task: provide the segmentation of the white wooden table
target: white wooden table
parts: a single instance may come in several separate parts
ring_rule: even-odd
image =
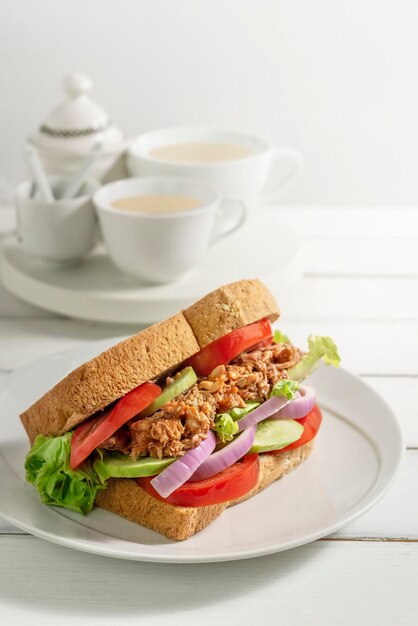
[[[302,233],[306,249],[307,273],[286,304],[281,326],[297,342],[303,343],[310,332],[329,333],[338,343],[345,367],[359,374],[386,399],[400,417],[407,448],[401,474],[389,494],[369,513],[332,536],[292,551],[246,561],[204,565],[162,565],[121,561],[97,557],[51,545],[0,522],[0,624],[148,624],[223,624],[295,624],[322,625],[385,624],[392,626],[418,623],[418,209],[382,209],[282,208],[282,213]],[[0,287],[0,385],[12,370],[40,356],[93,339],[125,334],[136,329],[80,322],[55,316],[17,301]],[[0,211],[0,232],[13,227],[13,212],[4,207]]]

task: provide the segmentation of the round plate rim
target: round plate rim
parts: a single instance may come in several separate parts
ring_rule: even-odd
[[[384,399],[362,379],[345,368],[340,368],[341,376],[347,376],[363,386],[382,402],[395,429],[398,437],[396,448],[394,443],[394,455],[391,461],[391,472],[370,499],[367,493],[343,515],[337,521],[301,537],[261,548],[238,551],[234,553],[214,555],[202,558],[198,555],[160,554],[129,554],[128,550],[103,549],[92,540],[69,539],[46,531],[13,517],[0,509],[0,518],[14,526],[37,537],[62,546],[72,548],[79,551],[114,558],[144,562],[169,563],[199,563],[224,562],[258,557],[276,553],[304,545],[333,533],[348,523],[360,517],[376,504],[387,492],[397,477],[404,454],[404,446],[402,430],[394,412]],[[109,339],[86,342],[80,346],[57,352],[51,355],[45,356],[31,362],[15,370],[11,375],[13,379],[53,357],[60,358],[70,358],[96,347],[101,350],[122,338]],[[20,482],[2,456],[0,443],[0,464],[14,480]],[[8,387],[5,381],[0,390],[0,403]],[[381,474],[380,467],[375,483],[371,489],[373,492]],[[105,534],[86,526],[92,533]],[[51,507],[50,510],[59,513],[58,509]],[[126,541],[120,538],[120,542]]]

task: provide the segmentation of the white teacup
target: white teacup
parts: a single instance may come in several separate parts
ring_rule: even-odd
[[[16,187],[15,196],[17,215],[17,233],[22,247],[25,252],[46,262],[63,265],[71,265],[79,262],[92,251],[97,241],[98,227],[92,199],[92,195],[99,185],[95,180],[89,180],[83,185],[78,195],[74,198],[47,202],[37,199],[37,193],[33,194],[33,182],[28,180],[21,183]],[[61,191],[69,180],[61,177],[51,177],[50,181],[53,192]]]
[[[273,202],[287,184],[302,170],[303,162],[301,155],[295,150],[288,148],[278,148],[260,138],[238,132],[217,130],[203,127],[181,127],[151,131],[141,135],[132,141],[128,151],[127,160],[128,168],[132,176],[148,176],[152,175],[185,177],[203,181],[213,186],[225,197],[238,198],[247,202],[249,206],[262,203]]]
[[[217,191],[206,185],[192,180],[154,177],[125,179],[105,185],[94,194],[93,200],[97,209],[104,240],[112,260],[119,269],[128,274],[148,283],[167,283],[176,280],[198,265],[204,256],[209,245],[218,239],[238,229],[245,219],[245,208],[242,202],[223,201]],[[196,200],[197,207],[171,212],[146,212],[116,208],[112,205],[115,201],[142,196],[182,196]],[[233,224],[229,218],[226,222],[224,210],[232,202],[239,208]]]

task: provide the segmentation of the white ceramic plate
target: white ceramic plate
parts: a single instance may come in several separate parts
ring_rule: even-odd
[[[0,257],[0,269],[2,281],[5,287],[16,296],[30,303],[53,312],[76,318],[105,322],[147,324],[169,317],[219,286],[247,277],[259,277],[266,283],[284,306],[286,294],[301,276],[303,271],[303,255],[300,239],[290,226],[280,219],[280,209],[263,210],[262,215],[250,217],[240,230],[214,244],[199,267],[181,280],[165,285],[145,285],[120,272],[110,260],[102,243],[83,264],[73,267],[57,267],[35,260],[24,253],[15,236],[8,237],[4,242]],[[256,245],[262,239],[263,245]]]
[[[23,466],[28,443],[17,415],[72,369],[115,342],[94,342],[81,348],[50,356],[27,366],[11,375],[0,397],[0,515],[13,525],[44,539],[83,551],[114,557],[145,561],[184,563],[234,560],[274,553],[304,544],[330,534],[369,509],[387,490],[399,466],[403,450],[401,431],[395,416],[383,400],[361,380],[346,371],[322,367],[310,379],[317,390],[324,418],[312,455],[295,471],[248,501],[226,510],[222,516],[198,534],[183,542],[173,542],[156,533],[98,508],[85,517],[41,504],[33,487],[25,483]]]

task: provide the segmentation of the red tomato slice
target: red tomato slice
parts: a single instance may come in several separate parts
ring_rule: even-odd
[[[186,365],[190,366],[194,369],[198,376],[208,376],[217,366],[229,363],[233,358],[237,357],[240,353],[261,343],[270,343],[272,340],[272,330],[270,322],[267,318],[262,320],[235,330],[209,344],[186,361]]]
[[[137,482],[148,494],[161,501],[184,507],[196,507],[217,504],[236,499],[248,493],[257,483],[259,471],[258,454],[251,454],[246,456],[240,461],[211,477],[201,481],[185,483],[166,498],[161,497],[150,484],[153,477],[137,478]]]
[[[304,418],[297,420],[304,428],[301,438],[293,443],[281,449],[268,452],[265,454],[279,454],[279,453],[295,449],[300,447],[312,440],[316,435],[320,427],[322,420],[322,415],[318,405],[315,405],[309,413]]]
[[[121,398],[113,408],[105,410],[99,417],[93,417],[79,425],[75,430],[72,437],[71,444],[70,466],[73,470],[81,464],[89,455],[96,448],[106,439],[112,435],[115,431],[154,401],[161,394],[161,388],[156,384],[147,382],[134,389]]]

